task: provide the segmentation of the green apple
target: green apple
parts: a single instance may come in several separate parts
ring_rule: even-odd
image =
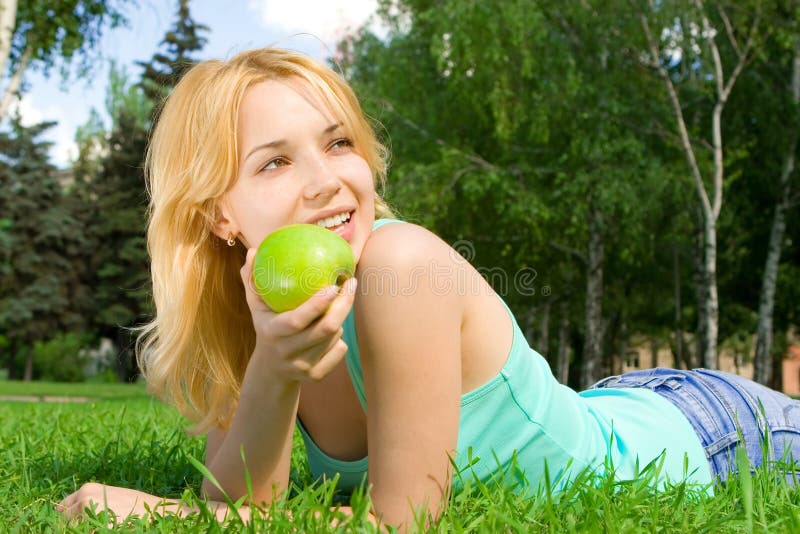
[[[281,228],[268,235],[261,243],[254,258],[253,277],[257,291],[267,305],[275,312],[282,312],[296,308],[321,289],[333,285],[340,285],[355,274],[355,262],[351,247],[344,239],[334,232],[313,224],[293,224]]]

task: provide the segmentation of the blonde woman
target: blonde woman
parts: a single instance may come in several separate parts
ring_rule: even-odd
[[[175,405],[207,437],[206,466],[232,499],[247,495],[246,470],[252,481],[254,500],[269,504],[287,489],[293,431],[298,427],[305,441],[312,472],[318,477],[340,475],[339,486],[346,490],[368,481],[375,519],[391,525],[410,525],[416,509],[438,516],[451,490],[459,491],[468,476],[514,485],[523,473],[531,489],[542,483],[545,464],[558,488],[583,468],[602,473],[609,458],[619,478],[636,477],[636,466],[663,457],[660,482],[686,480],[703,485],[726,476],[737,441],[733,426],[737,416],[752,460],[761,461],[760,438],[774,426],[776,452],[786,446],[800,454],[797,402],[722,372],[657,370],[607,380],[598,388],[578,394],[555,381],[544,359],[528,346],[508,307],[477,272],[443,241],[423,228],[395,220],[376,191],[385,179],[387,155],[365,118],[350,87],[330,69],[302,55],[284,50],[258,49],[221,61],[205,61],[188,72],[167,100],[148,150],[147,165],[151,205],[148,232],[156,316],[143,330],[139,345],[140,363],[151,391]],[[357,275],[341,287],[325,289],[294,310],[274,314],[252,289],[254,248],[274,229],[296,222],[321,224],[345,238],[357,259]],[[88,484],[62,501],[60,508],[72,518],[94,502],[123,516],[159,506],[181,512],[178,503],[130,489]],[[220,491],[206,479],[201,490],[210,501],[222,501]],[[752,401],[759,398],[767,409],[766,425],[755,417]]]

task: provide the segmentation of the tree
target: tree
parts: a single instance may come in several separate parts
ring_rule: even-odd
[[[178,17],[174,27],[168,31],[161,45],[167,50],[157,52],[149,63],[140,63],[145,69],[140,84],[131,84],[126,71],[112,66],[106,102],[106,111],[111,120],[111,128],[107,131],[97,118],[91,119],[80,132],[82,157],[76,168],[81,190],[78,194],[92,205],[93,213],[90,234],[97,246],[90,257],[91,269],[94,273],[95,303],[92,325],[102,336],[113,339],[118,350],[118,377],[124,381],[134,379],[137,372],[130,329],[152,316],[149,262],[147,254],[145,233],[147,198],[144,178],[143,163],[153,112],[162,98],[192,64],[189,53],[200,49],[206,40],[196,33],[207,28],[192,20],[186,0],[179,2]]]
[[[386,42],[365,34],[344,43],[339,53],[344,71],[366,98],[367,109],[383,123],[392,140],[393,158],[390,199],[453,243],[469,239],[474,248],[473,262],[486,273],[504,272],[506,281],[517,273],[534,272],[538,287],[547,285],[552,292],[499,291],[516,310],[540,323],[540,351],[551,354],[550,339],[578,339],[582,365],[575,384],[584,386],[596,379],[606,365],[604,336],[608,320],[603,308],[607,282],[603,275],[607,256],[642,240],[645,201],[664,167],[650,161],[642,134],[628,126],[651,107],[647,103],[655,85],[638,72],[636,60],[623,50],[634,25],[622,8],[589,2],[551,7],[535,1],[502,2],[384,2],[382,13],[393,30]],[[560,320],[558,337],[549,335],[549,311],[556,302],[558,313],[583,311],[583,319]],[[578,335],[565,335],[564,322],[578,330]],[[561,356],[561,370],[568,350],[556,350]],[[597,32],[599,19],[608,31]],[[583,277],[584,291],[575,289]]]
[[[789,52],[791,69],[788,73],[788,83],[782,79],[777,86],[777,94],[786,96],[788,116],[792,118],[785,140],[781,167],[778,182],[779,186],[774,207],[768,247],[762,279],[759,303],[756,339],[754,379],[763,384],[772,384],[773,319],[775,304],[775,295],[781,255],[784,248],[787,212],[798,200],[794,198],[796,186],[795,162],[800,132],[796,126],[800,104],[800,30],[795,26],[800,6],[793,2],[788,10],[791,15],[787,18],[790,23],[788,30],[781,28],[777,33],[778,41],[784,41],[777,51]],[[775,63],[780,64],[780,54],[773,54],[779,58]]]
[[[0,329],[10,342],[6,362],[10,378],[23,376],[28,380],[32,377],[33,365],[31,349],[36,342],[45,341],[59,332],[70,330],[82,331],[86,328],[84,308],[88,292],[72,262],[86,253],[83,227],[70,213],[53,167],[48,161],[47,152],[51,143],[39,141],[39,137],[54,123],[44,123],[24,128],[15,117],[11,124],[11,131],[0,134],[0,152],[4,155],[0,161],[0,219],[5,221],[3,236],[7,247],[0,275]],[[22,373],[17,364],[16,358],[18,352],[27,352]]]
[[[742,10],[733,11],[726,3],[700,0],[665,2],[650,0],[649,7],[641,12],[641,20],[646,40],[645,60],[663,81],[679,135],[680,141],[693,179],[701,214],[703,229],[702,239],[703,253],[700,301],[702,305],[700,346],[704,367],[717,369],[717,355],[719,312],[719,302],[717,282],[717,224],[722,206],[725,170],[722,115],[734,87],[746,65],[751,62],[759,36],[761,20],[757,2],[754,11]],[[686,107],[675,80],[691,86],[690,90],[703,92],[710,80],[713,88],[710,100],[711,146],[713,162],[709,165],[697,156],[699,140],[693,139],[685,117]],[[727,39],[724,50],[719,43],[722,27]],[[712,179],[705,180],[709,173]]]
[[[114,125],[107,141],[107,152],[102,159],[99,172],[92,177],[89,187],[93,199],[93,223],[89,231],[97,245],[90,257],[91,267],[95,280],[95,312],[92,322],[102,336],[113,339],[119,351],[118,373],[121,380],[126,381],[136,377],[128,329],[151,315],[148,261],[145,242],[146,198],[142,168],[143,156],[147,140],[147,130],[137,125],[136,117],[124,108],[120,108],[114,117]]]
[[[162,101],[187,70],[197,62],[197,58],[192,54],[201,50],[208,40],[201,33],[209,31],[209,27],[194,20],[191,16],[189,6],[190,0],[179,0],[175,26],[166,33],[160,45],[164,50],[158,52],[147,62],[136,62],[140,66],[144,68],[141,85],[147,98],[156,105],[155,112],[158,113]]]
[[[105,27],[113,28],[125,22],[121,7],[129,0],[63,0],[56,2],[45,0],[29,0],[19,3],[15,0],[1,0],[0,5],[0,75],[4,81],[3,95],[0,101],[0,120],[7,116],[9,106],[20,89],[26,68],[40,68],[46,73],[60,62],[64,73],[74,61],[78,61],[77,76],[85,76],[94,62],[92,51],[96,49]]]

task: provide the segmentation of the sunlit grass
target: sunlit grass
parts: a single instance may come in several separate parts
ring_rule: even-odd
[[[0,397],[4,396],[69,397],[85,397],[98,400],[117,398],[131,398],[135,397],[144,398],[148,397],[146,390],[146,385],[142,382],[128,384],[112,383],[71,383],[4,381],[0,380]]]
[[[289,497],[273,504],[246,526],[234,518],[219,526],[212,513],[196,502],[202,473],[192,463],[192,458],[203,461],[204,439],[187,437],[185,421],[172,409],[146,396],[140,386],[116,385],[92,392],[84,385],[33,385],[37,395],[75,394],[101,400],[81,403],[0,402],[0,531],[23,532],[84,532],[105,531],[109,518],[104,515],[92,516],[79,523],[66,524],[52,506],[86,481],[98,481],[195,502],[199,511],[187,518],[128,519],[115,529],[122,532],[194,532],[198,531],[317,532],[333,531],[332,522],[340,520],[339,531],[368,531],[372,529],[365,519],[369,504],[368,497],[359,491],[349,498],[336,494],[334,483],[312,484],[299,439],[292,459],[293,487]],[[583,477],[559,495],[540,492],[527,500],[516,493],[481,484],[468,484],[467,490],[453,497],[439,521],[427,527],[434,532],[660,532],[800,532],[800,491],[787,485],[782,477],[761,470],[734,477],[711,498],[701,489],[678,483],[658,492],[651,490],[646,480],[658,466],[653,464],[638,481],[628,482]],[[335,503],[352,505],[356,513],[353,519],[338,518],[331,508]],[[15,383],[13,394],[24,394],[25,388]],[[8,382],[0,387],[0,395],[7,393]]]

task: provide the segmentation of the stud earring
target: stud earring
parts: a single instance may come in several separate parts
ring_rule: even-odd
[[[232,233],[229,233],[229,236],[227,240],[227,244],[229,247],[233,247],[236,243],[234,236]]]

